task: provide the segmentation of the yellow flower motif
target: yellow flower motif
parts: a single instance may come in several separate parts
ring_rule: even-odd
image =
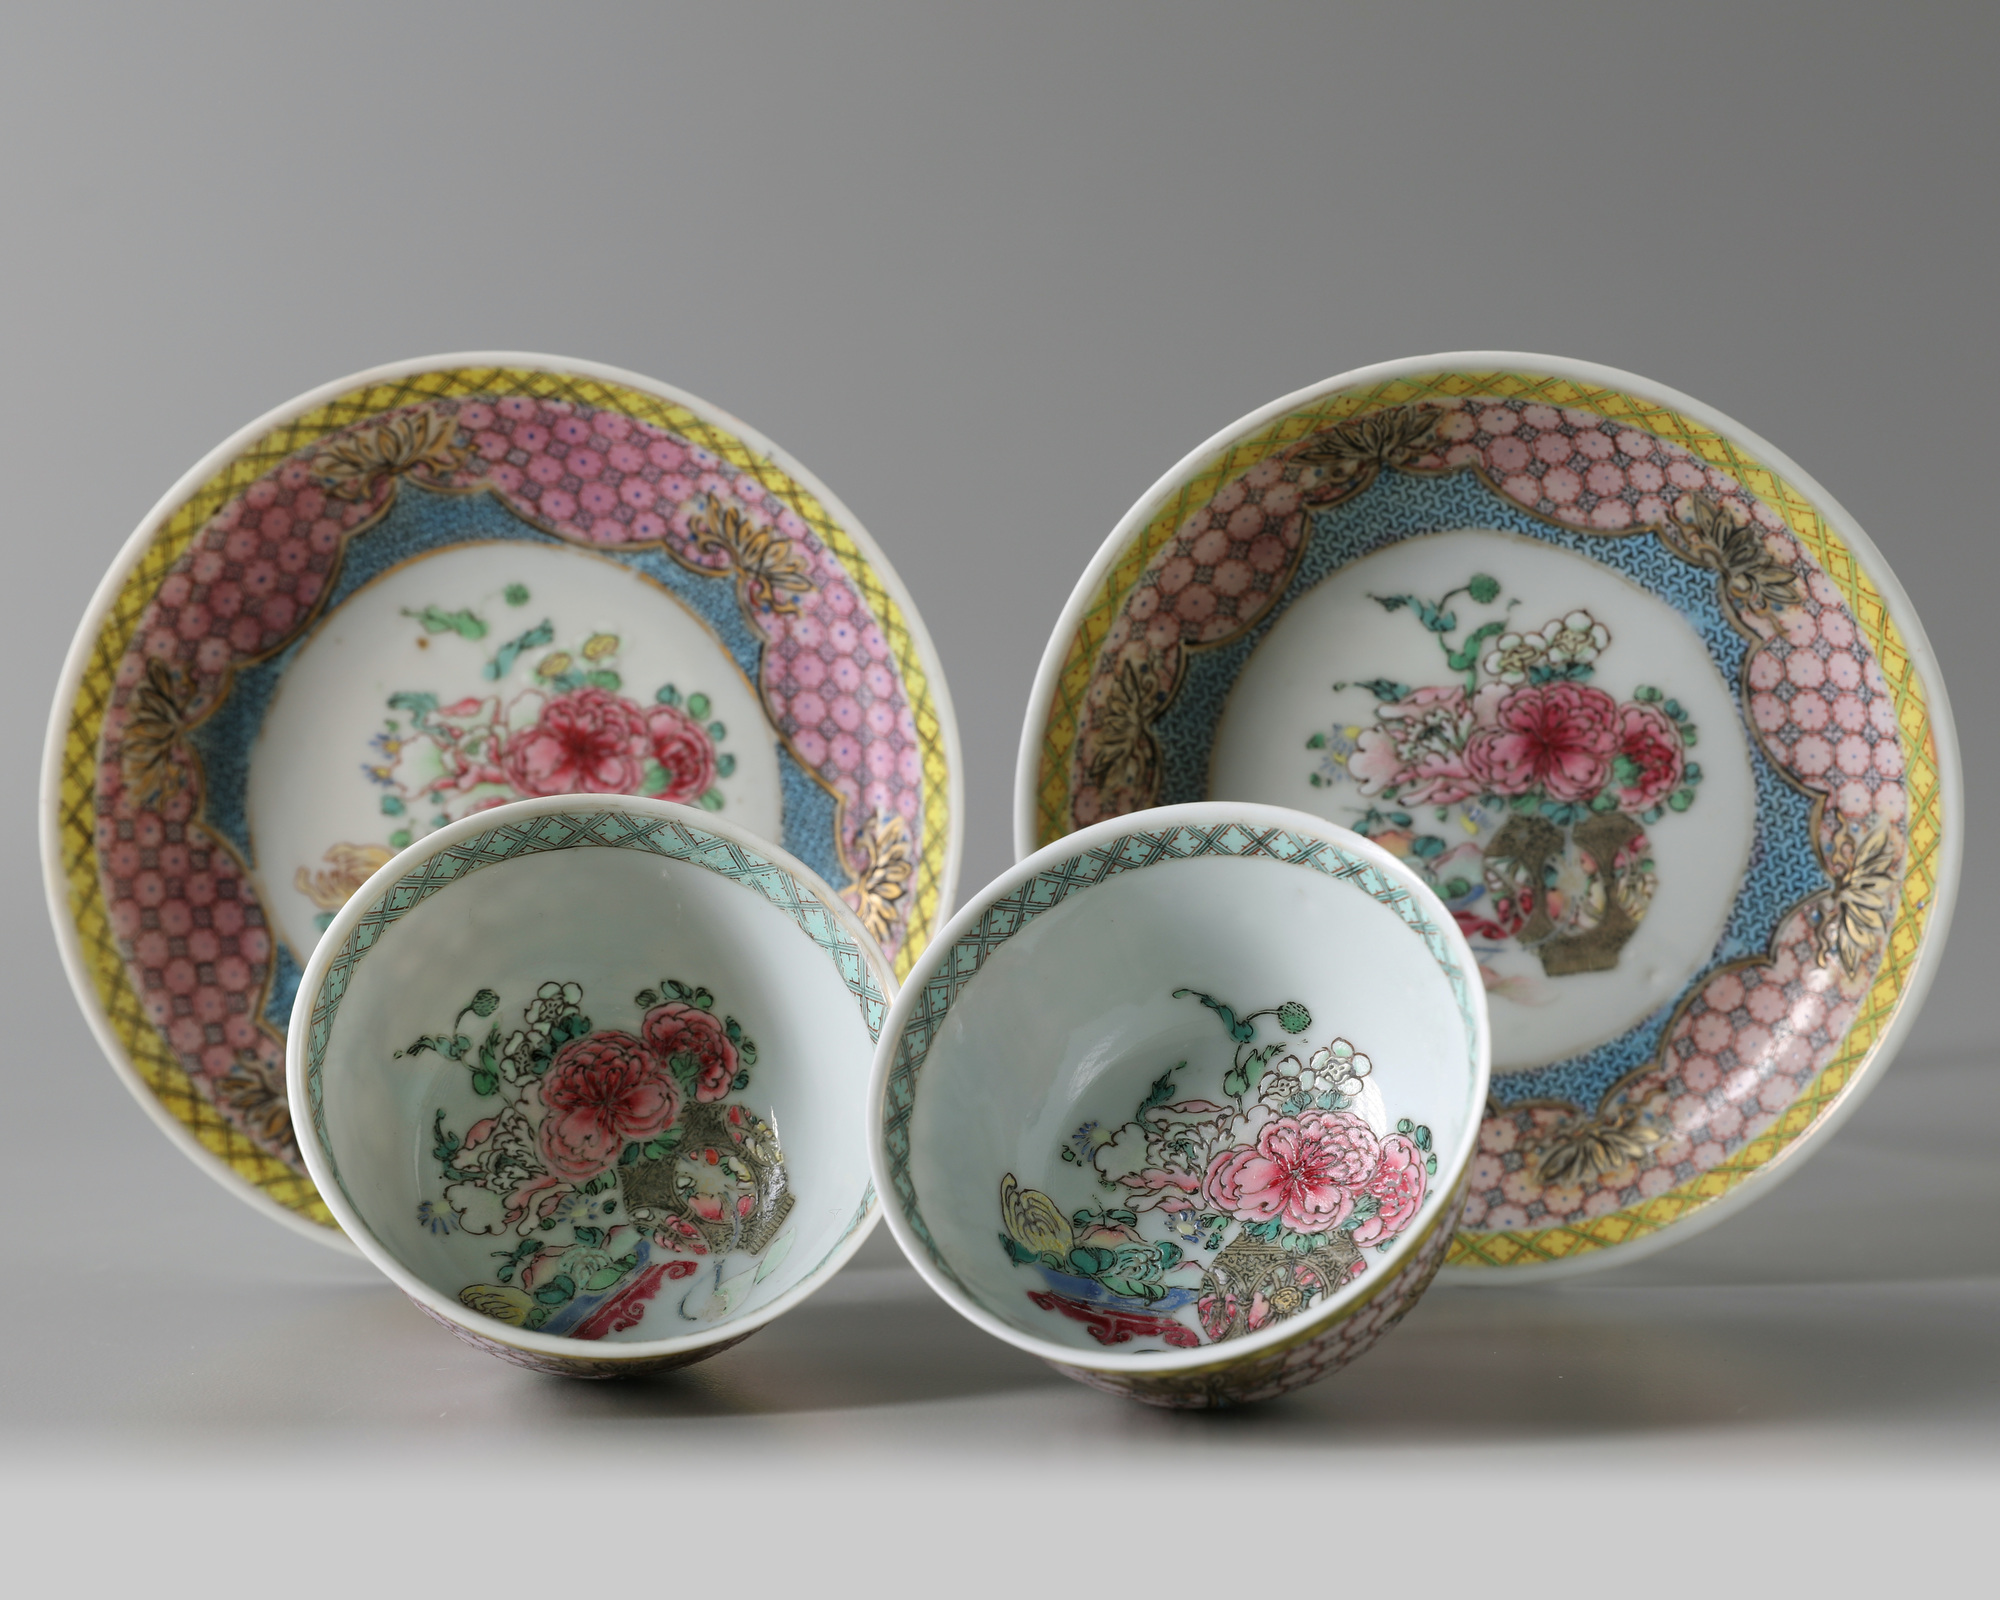
[[[1020,1188],[1012,1173],[1003,1176],[1000,1192],[1000,1208],[1005,1231],[1015,1243],[1035,1255],[1052,1253],[1060,1260],[1066,1260],[1074,1242],[1071,1225],[1051,1198],[1040,1191]]]
[[[620,645],[619,636],[607,633],[598,633],[590,637],[582,647],[582,654],[587,661],[595,662],[615,653]]]
[[[543,658],[536,668],[537,675],[544,679],[552,680],[569,671],[573,665],[573,659],[567,652],[557,651]]]
[[[333,911],[344,905],[374,871],[391,859],[393,852],[384,846],[337,843],[325,852],[326,869],[315,874],[302,867],[295,872],[295,888],[323,911]]]
[[[356,501],[369,498],[383,479],[392,482],[406,473],[419,472],[429,476],[451,473],[463,465],[468,452],[456,444],[456,420],[425,409],[415,409],[356,432],[325,447],[312,464],[314,472],[335,498]]]
[[[1816,945],[1821,966],[1836,956],[1850,977],[1859,975],[1885,942],[1901,880],[1901,854],[1894,831],[1886,823],[1864,838],[1851,833],[1841,833],[1827,859],[1832,886],[1821,894],[1814,912]]]
[[[520,1288],[510,1285],[477,1284],[461,1289],[459,1296],[460,1302],[475,1312],[514,1326],[522,1326],[535,1304],[533,1298]]]
[[[718,503],[689,519],[689,531],[695,550],[702,555],[723,554],[736,572],[739,601],[746,611],[768,610],[775,614],[793,614],[799,608],[793,596],[812,590],[813,584],[807,552],[783,535],[752,522],[741,511]]]
[[[899,904],[907,895],[914,868],[905,820],[897,812],[881,811],[858,831],[850,853],[854,861],[853,881],[841,895],[856,912],[872,937],[886,946],[895,927]]]

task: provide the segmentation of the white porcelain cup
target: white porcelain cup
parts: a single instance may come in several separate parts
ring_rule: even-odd
[[[793,858],[700,810],[624,796],[575,795],[502,806],[442,828],[393,858],[340,910],[305,969],[288,1041],[289,1082],[309,1172],[346,1233],[419,1307],[464,1339],[520,1365],[573,1376],[624,1376],[684,1365],[723,1350],[810,1295],[859,1247],[877,1217],[862,1123],[866,1081],[893,978],[856,916],[826,884]]]
[[[1487,1011],[1474,957],[1446,908],[1401,861],[1359,836],[1302,813],[1263,805],[1206,802],[1139,812],[1086,828],[1040,850],[990,884],[955,916],[903,987],[880,1039],[870,1102],[871,1156],[895,1237],[926,1280],[971,1321],[1085,1383],[1164,1406],[1191,1407],[1267,1398],[1310,1382],[1357,1356],[1413,1305],[1444,1258],[1461,1205],[1490,1075]]]

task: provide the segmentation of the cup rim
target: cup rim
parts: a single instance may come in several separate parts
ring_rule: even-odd
[[[411,844],[372,874],[335,915],[303,969],[286,1044],[287,1093],[294,1105],[307,1106],[306,1047],[314,1002],[342,945],[380,896],[417,866],[466,839],[542,815],[585,812],[642,815],[681,823],[749,850],[797,880],[836,920],[861,954],[886,1001],[896,993],[895,981],[878,947],[853,912],[812,869],[775,845],[706,811],[676,803],[634,796],[575,794],[528,799],[468,815]],[[584,1340],[521,1329],[471,1311],[411,1271],[375,1233],[347,1197],[307,1118],[299,1144],[308,1172],[350,1243],[425,1311],[483,1342],[570,1360],[642,1362],[731,1344],[789,1311],[825,1285],[867,1241],[883,1211],[871,1164],[859,1220],[822,1260],[789,1289],[764,1306],[696,1333],[655,1340]]]
[[[1922,940],[1906,988],[1868,1054],[1805,1136],[1791,1140],[1743,1183],[1648,1235],[1562,1259],[1496,1269],[1445,1266],[1450,1281],[1499,1285],[1569,1277],[1631,1262],[1675,1245],[1733,1216],[1792,1173],[1854,1112],[1907,1041],[1940,966],[1951,929],[1962,873],[1966,819],[1962,757],[1942,666],[1913,603],[1881,551],[1848,510],[1793,458],[1727,414],[1671,386],[1622,369],[1568,357],[1520,351],[1458,350],[1378,362],[1345,371],[1273,399],[1222,428],[1176,461],[1125,512],[1086,564],[1047,639],[1026,706],[1014,773],[1012,821],[1016,857],[1033,852],[1040,746],[1070,641],[1123,551],[1186,479],[1227,448],[1299,408],[1340,390],[1444,372],[1520,371],[1564,378],[1647,397],[1743,447],[1810,500],[1867,572],[1924,680],[1938,769],[1941,828],[1935,884]]]
[[[1475,1027],[1473,1108],[1447,1162],[1440,1154],[1440,1205],[1427,1224],[1403,1234],[1371,1269],[1372,1283],[1351,1298],[1337,1299],[1245,1337],[1170,1353],[1121,1354],[1056,1343],[1030,1334],[990,1313],[940,1269],[897,1205],[881,1206],[889,1230],[911,1265],[950,1306],[986,1332],[1053,1365],[1123,1376],[1171,1375],[1227,1367],[1297,1342],[1355,1314],[1393,1283],[1440,1227],[1455,1228],[1461,1180],[1475,1153],[1490,1080],[1491,1046],[1487,1002],[1470,945],[1435,892],[1390,853],[1358,834],[1305,812],[1263,803],[1208,800],[1151,808],[1103,820],[1042,847],[1007,869],[967,901],[938,934],[895,998],[878,1040],[868,1099],[870,1168],[878,1196],[896,1193],[887,1155],[883,1112],[899,1043],[940,962],[996,902],[1052,866],[1131,832],[1240,823],[1246,827],[1307,833],[1365,861],[1411,894],[1467,976],[1467,1006]]]

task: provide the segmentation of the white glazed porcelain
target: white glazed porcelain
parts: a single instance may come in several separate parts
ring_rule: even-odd
[[[1460,1207],[1489,1077],[1485,1000],[1466,939],[1422,880],[1383,848],[1299,811],[1210,801],[1115,818],[1046,846],[987,887],[954,917],[901,991],[882,1034],[869,1102],[871,1155],[896,1239],[925,1278],[971,1321],[1083,1382],[1165,1406],[1202,1406],[1268,1397],[1312,1381],[1358,1354],[1409,1308],[1442,1261]]]
[[[1964,828],[1958,752],[1939,667],[1906,594],[1854,520],[1786,456],[1713,409],[1635,375],[1547,356],[1471,352],[1384,363],[1273,401],[1177,463],[1126,515],[1085,571],[1048,645],[1031,699],[1016,773],[1019,854],[1109,817],[1200,797],[1292,804],[1373,837],[1436,889],[1470,939],[1490,1000],[1494,1041],[1492,1100],[1451,1269],[1491,1282],[1584,1271],[1660,1248],[1762,1194],[1851,1109],[1908,1032],[1940,958],[1956,890]]]
[[[452,823],[398,854],[339,911],[306,967],[287,1047],[291,1103],[311,1111],[302,1139],[308,1171],[346,1233],[420,1308],[469,1342],[536,1370],[596,1378],[682,1366],[726,1348],[812,1293],[859,1247],[876,1218],[862,1123],[864,1089],[893,977],[856,915],[803,864],[706,812],[636,797],[575,795],[515,803]]]
[[[146,515],[95,594],[63,668],[43,759],[42,850],[52,916],[72,985],[110,1060],[161,1127],[209,1172],[266,1214],[332,1244],[342,1239],[304,1172],[283,1080],[282,1045],[302,965],[341,903],[396,850],[497,802],[570,792],[625,793],[688,803],[779,844],[834,886],[903,971],[952,904],[961,830],[957,736],[938,660],[907,593],[870,537],[827,488],[778,447],[716,406],[640,375],[559,357],[487,352],[396,363],[321,386],[262,417],[206,455]]]

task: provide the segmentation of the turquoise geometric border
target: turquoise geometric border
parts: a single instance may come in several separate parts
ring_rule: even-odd
[[[883,1127],[892,1183],[903,1214],[940,1271],[969,1296],[973,1294],[941,1254],[923,1218],[909,1167],[909,1128],[922,1067],[952,1004],[999,947],[1039,916],[1070,897],[1119,875],[1165,864],[1209,856],[1266,858],[1349,882],[1399,915],[1447,974],[1469,1038],[1478,1033],[1467,975],[1455,958],[1442,930],[1417,907],[1406,888],[1368,861],[1323,840],[1277,828],[1261,829],[1230,822],[1206,827],[1181,826],[1159,831],[1135,830],[1049,867],[995,902],[937,961],[901,1034],[886,1086]]]
[[[854,995],[872,1041],[878,1038],[889,1006],[863,954],[831,911],[787,870],[745,846],[681,821],[610,812],[553,812],[477,834],[439,852],[397,882],[368,907],[331,962],[313,1000],[308,1032],[306,1075],[314,1136],[330,1167],[339,1175],[324,1122],[322,1064],[337,1011],[358,966],[390,925],[436,893],[482,869],[521,857],[565,849],[602,848],[637,850],[697,866],[754,890],[787,915],[832,958],[847,988]],[[856,1222],[868,1208],[865,1198]]]

